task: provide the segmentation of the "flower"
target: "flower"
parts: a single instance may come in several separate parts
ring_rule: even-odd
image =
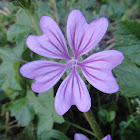
[[[78,133],[77,132],[74,136],[74,140],[89,140],[85,135]]]
[[[103,140],[111,140],[111,135],[109,134],[102,139]]]
[[[85,135],[78,133],[77,132],[74,136],[74,140],[89,140]],[[111,135],[109,134],[102,139],[103,140],[111,140]]]
[[[61,84],[56,94],[55,101],[55,107],[56,111],[59,115],[63,115],[69,110],[72,105],[76,105],[78,109],[82,112],[86,112],[90,109],[91,105],[91,99],[85,83],[77,72],[77,67],[81,68],[83,74],[89,83],[99,90],[106,93],[112,93],[117,92],[119,88],[114,77],[113,78],[112,69],[121,63],[124,57],[122,53],[118,51],[114,50],[103,51],[92,55],[83,61],[81,63],[77,58],[81,56],[88,52],[97,45],[104,35],[108,27],[108,21],[106,18],[102,17],[88,24],[85,19],[82,13],[78,10],[72,10],[68,17],[67,24],[67,36],[68,42],[73,53],[74,53],[74,58],[69,55],[65,39],[60,29],[56,23],[52,18],[47,16],[43,16],[40,21],[40,25],[43,35],[39,36],[31,35],[28,37],[26,42],[28,47],[34,52],[40,55],[51,58],[58,59],[65,59],[67,60],[66,64],[45,60],[39,60],[27,63],[21,67],[20,72],[23,76],[31,79],[35,79],[37,81],[32,84],[32,90],[38,93],[41,93],[47,91],[55,85],[59,80],[64,73],[68,68],[72,69],[71,72]]]

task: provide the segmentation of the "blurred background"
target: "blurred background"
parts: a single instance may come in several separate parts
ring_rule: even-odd
[[[92,110],[99,124],[104,135],[111,134],[113,140],[140,140],[140,21],[139,23],[140,15],[140,0],[23,0],[1,0],[0,3],[0,140],[66,140],[73,139],[75,133],[82,133],[92,140],[97,140],[91,133],[86,131],[87,130],[92,131],[88,123],[81,112],[74,106],[62,117],[55,112],[54,105],[54,96],[59,86],[63,79],[60,80],[55,87],[47,92],[40,94],[34,93],[31,89],[31,84],[35,81],[23,78],[19,72],[19,68],[26,63],[34,60],[47,59],[34,53],[26,47],[26,40],[29,34],[41,35],[39,24],[39,20],[43,14],[52,17],[59,25],[66,38],[66,26],[67,18],[71,10],[78,9],[84,14],[88,23],[89,23],[95,19],[103,16],[109,19],[109,27],[104,37],[94,49],[84,56],[84,58],[96,52],[106,50],[114,49],[123,52],[125,58],[122,64],[117,67],[113,70],[114,75],[116,78],[120,88],[119,92],[109,95],[108,95],[99,91],[93,87],[85,80],[92,99]]]

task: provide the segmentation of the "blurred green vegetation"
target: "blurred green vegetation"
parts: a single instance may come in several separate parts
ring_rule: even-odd
[[[120,89],[117,94],[107,95],[102,93],[90,85],[87,85],[89,89],[92,100],[92,110],[96,117],[96,118],[100,125],[104,135],[111,134],[113,140],[136,140],[140,139],[140,21],[139,23],[140,15],[140,0],[60,0],[24,0],[26,1],[18,0],[2,0],[0,3],[0,140],[44,140],[55,139],[62,140],[73,139],[75,133],[82,133],[88,136],[92,140],[97,138],[69,123],[70,122],[91,131],[90,127],[84,118],[83,114],[76,109],[76,107],[72,107],[63,117],[58,115],[55,111],[54,106],[54,95],[61,81],[52,89],[47,92],[40,94],[40,95],[31,91],[31,83],[34,81],[22,77],[19,72],[19,68],[26,63],[35,60],[44,59],[44,58],[30,51],[26,45],[26,39],[29,34],[40,34],[40,29],[36,30],[33,21],[39,28],[39,20],[42,15],[46,15],[52,17],[59,25],[65,36],[66,34],[66,24],[68,15],[72,9],[80,9],[85,16],[88,22],[90,22],[99,17],[104,16],[108,18],[109,22],[109,28],[106,34],[96,48],[87,54],[87,55],[107,49],[113,49],[120,50],[125,56],[124,62],[113,71],[119,85]]]

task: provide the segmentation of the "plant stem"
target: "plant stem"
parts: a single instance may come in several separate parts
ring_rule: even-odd
[[[58,13],[57,10],[56,1],[54,0],[53,0],[54,8],[56,16],[55,14],[56,18],[56,21],[58,25],[59,23]]]
[[[130,114],[133,115],[133,111],[128,97],[126,97],[126,99],[128,106]]]
[[[106,48],[103,50],[108,50],[112,49],[115,45],[117,43],[113,43]]]
[[[19,59],[19,61],[24,63],[28,63],[28,61],[21,59]]]
[[[92,135],[94,136],[96,135],[92,132],[82,127],[72,123],[68,121],[64,121],[70,125],[75,127],[79,129]]]
[[[94,132],[97,139],[100,140],[103,138],[103,135],[100,128],[95,119],[91,110],[89,110],[89,111],[84,113],[85,117],[90,125],[93,131]]]
[[[42,34],[40,30],[39,23],[38,19],[36,14],[33,13],[33,14],[28,10],[23,9],[25,10],[25,11],[28,15],[37,33],[37,35],[41,35]]]
[[[111,135],[113,139],[115,125],[115,120],[114,118],[113,123],[111,126]]]
[[[100,109],[101,104],[100,100],[100,96],[98,92],[97,94],[98,104],[98,109]]]
[[[126,9],[128,9],[128,4],[127,0],[124,0],[124,4]]]

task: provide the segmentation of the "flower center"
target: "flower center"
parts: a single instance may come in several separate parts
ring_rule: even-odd
[[[77,64],[78,60],[75,60],[73,57],[72,59],[67,61],[67,67],[72,69],[73,67],[77,67]]]

